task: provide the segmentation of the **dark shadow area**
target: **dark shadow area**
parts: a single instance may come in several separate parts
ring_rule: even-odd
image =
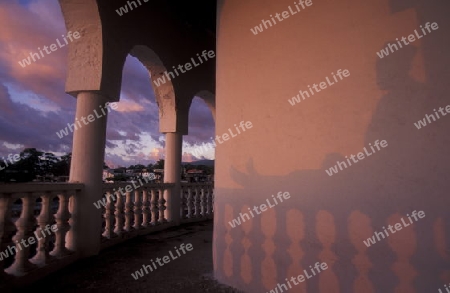
[[[174,293],[183,292],[239,292],[233,289],[218,284],[212,277],[212,234],[213,228],[212,221],[201,222],[201,223],[187,224],[156,233],[135,238],[117,246],[102,251],[100,255],[79,261],[42,280],[31,286],[14,292],[28,292],[32,290],[38,290],[44,292],[151,292],[155,293],[170,292]],[[151,259],[155,261],[157,257],[161,258],[171,251],[175,254],[175,247],[179,248],[182,243],[186,244],[191,243],[194,249],[164,265],[136,280],[130,275],[141,269],[143,265],[151,265]]]

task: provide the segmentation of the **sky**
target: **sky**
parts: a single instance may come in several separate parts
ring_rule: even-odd
[[[28,57],[31,52],[38,52],[38,48],[51,45],[67,33],[58,0],[0,0],[0,157],[17,154],[25,148],[32,147],[42,151],[51,152],[59,156],[71,152],[73,134],[60,138],[55,134],[74,121],[77,100],[64,92],[67,69],[67,46],[58,49],[22,68],[19,62]],[[126,166],[138,164],[146,165],[164,157],[164,134],[159,133],[158,109],[148,71],[136,58],[128,56],[124,66],[120,101],[116,110],[109,113],[108,120],[105,154],[105,162],[111,167]],[[201,159],[214,159],[214,148],[210,149],[200,157],[195,157],[191,152],[200,145],[209,142],[214,135],[214,122],[210,111],[202,99],[195,97],[192,103],[189,120],[189,134],[183,137],[183,162],[189,162]]]

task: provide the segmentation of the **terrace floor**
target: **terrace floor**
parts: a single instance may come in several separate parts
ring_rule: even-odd
[[[16,292],[34,291],[43,292],[136,292],[169,293],[181,292],[186,293],[213,292],[234,293],[240,291],[218,284],[212,277],[213,268],[212,257],[212,241],[213,221],[183,225],[159,232],[135,238],[119,245],[106,249],[96,256],[79,261],[43,279],[29,287]],[[174,252],[174,247],[178,247],[182,244],[191,243],[194,249],[164,265],[136,280],[130,274],[141,269],[143,264],[150,265],[150,260],[167,255],[169,251]]]

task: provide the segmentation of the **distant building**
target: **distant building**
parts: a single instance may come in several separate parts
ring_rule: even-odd
[[[203,170],[191,169],[192,170],[185,171],[185,175],[187,182],[191,183],[196,182],[207,182],[211,181],[211,175],[206,175]]]
[[[114,176],[114,170],[112,169],[104,169],[103,172],[103,181],[106,181],[107,178],[113,178]]]

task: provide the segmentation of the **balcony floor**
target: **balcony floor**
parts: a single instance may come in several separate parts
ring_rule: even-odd
[[[188,224],[133,239],[103,251],[97,256],[77,262],[48,277],[43,279],[26,289],[28,292],[41,289],[45,292],[141,292],[170,293],[181,292],[185,293],[214,292],[232,293],[237,291],[219,284],[212,279],[213,266],[212,259],[212,241],[213,221],[208,221],[194,224]],[[150,260],[167,254],[183,243],[189,243],[193,244],[193,250],[164,265],[136,280],[130,274],[142,268],[143,264],[150,265]]]

